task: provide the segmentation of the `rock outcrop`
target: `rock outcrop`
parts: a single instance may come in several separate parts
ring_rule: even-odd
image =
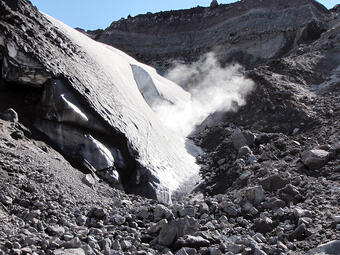
[[[245,0],[230,4],[214,4],[210,8],[198,7],[188,10],[170,11],[136,16],[114,22],[106,30],[88,31],[89,35],[97,40],[121,49],[136,58],[155,67],[161,72],[166,70],[174,61],[191,62],[196,60],[205,53],[214,51],[222,63],[236,61],[249,68],[268,59],[275,58],[283,56],[299,44],[312,41],[319,38],[322,32],[326,30],[326,22],[328,18],[329,11],[317,2],[313,0],[288,1],[284,0]]]

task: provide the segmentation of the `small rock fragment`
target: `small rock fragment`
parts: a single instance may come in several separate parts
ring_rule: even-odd
[[[91,188],[93,189],[95,186],[95,180],[91,174],[86,174],[83,178],[82,180],[84,184],[85,184]]]

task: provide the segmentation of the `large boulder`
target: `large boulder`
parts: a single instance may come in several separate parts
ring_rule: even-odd
[[[174,220],[169,223],[163,227],[158,237],[158,240],[159,244],[166,246],[171,246],[178,238],[183,236],[186,235],[192,234],[198,229],[198,225],[197,221],[193,218],[186,216],[186,217]]]
[[[238,129],[236,130],[235,130],[231,137],[234,148],[238,151],[243,147],[246,146],[250,146],[254,144],[255,140],[255,135],[248,131],[242,131]]]
[[[323,166],[327,163],[329,159],[329,155],[330,155],[328,151],[318,149],[314,149],[314,150],[305,151],[302,155],[301,159],[304,165],[308,168],[312,170],[320,169]]]
[[[338,255],[340,251],[340,240],[336,240],[323,244],[319,246],[315,249],[309,252],[309,254],[314,255],[322,254],[329,255]]]
[[[282,176],[278,174],[275,174],[268,177],[264,178],[260,180],[260,183],[265,190],[271,191],[275,191],[279,189],[282,189],[287,183],[288,185],[288,180],[283,178]]]

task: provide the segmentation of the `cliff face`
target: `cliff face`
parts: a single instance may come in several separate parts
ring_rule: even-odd
[[[171,11],[142,15],[114,22],[106,30],[87,31],[91,37],[101,42],[117,47],[140,60],[152,65],[161,71],[166,69],[173,60],[192,62],[205,53],[214,51],[222,63],[235,61],[239,62],[249,68],[264,60],[283,56],[300,43],[316,40],[326,28],[325,24],[329,15],[329,11],[314,0],[285,1],[281,0],[258,0],[254,1],[246,0],[235,3],[206,8],[198,7],[187,10]]]

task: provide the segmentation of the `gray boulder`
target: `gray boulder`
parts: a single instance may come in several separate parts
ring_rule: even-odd
[[[196,248],[197,249],[201,247],[209,247],[210,243],[211,242],[207,240],[200,236],[199,236],[186,235],[180,238],[179,238],[175,245],[177,248],[184,247]]]
[[[83,249],[82,248],[78,248],[76,249],[59,249],[54,251],[53,254],[56,255],[85,255],[85,253]]]
[[[95,185],[95,180],[91,174],[87,174],[83,177],[82,182],[88,186],[93,189]]]
[[[305,151],[302,155],[301,159],[304,165],[310,169],[313,170],[319,169],[327,163],[329,159],[329,152],[328,152],[324,150],[317,149],[313,150]]]
[[[336,240],[323,244],[319,246],[315,249],[309,252],[309,254],[314,255],[320,254],[331,255],[336,255],[340,254],[340,240]]]
[[[242,156],[240,157],[250,155],[252,154],[251,148],[250,150],[249,146],[244,146],[240,148],[238,152],[239,156]]]
[[[248,131],[242,131],[238,129],[234,131],[234,132],[232,135],[232,140],[234,148],[238,151],[243,147],[246,146],[250,146],[254,144],[255,140],[255,135]]]
[[[272,175],[266,178],[264,178],[260,180],[260,183],[264,189],[269,191],[273,191],[284,188],[288,183],[288,180],[285,179],[278,174],[274,174],[276,175]]]
[[[177,239],[178,238],[188,234],[192,234],[198,229],[198,225],[197,221],[193,218],[186,216],[186,217],[174,220],[163,227],[158,237],[158,240],[159,244],[166,246],[171,246]]]
[[[255,221],[255,228],[257,232],[261,233],[265,233],[270,232],[274,229],[276,224],[269,218],[267,217],[262,218],[264,219],[259,219]]]
[[[159,232],[168,222],[166,219],[162,219],[162,220],[157,223],[156,223],[152,225],[147,229],[147,233],[152,234]]]
[[[255,205],[257,205],[263,201],[264,201],[265,196],[264,195],[264,191],[262,187],[263,186],[254,186],[256,187],[252,187],[245,190],[245,196],[248,200],[250,202]]]
[[[79,238],[77,237],[76,237],[71,240],[63,244],[63,247],[72,249],[76,249],[81,247],[82,245],[82,244]]]
[[[228,216],[235,217],[237,216],[240,211],[240,210],[237,209],[233,203],[229,202],[222,202],[220,206],[224,212],[228,214]]]
[[[154,220],[157,221],[158,221],[164,218],[168,219],[172,219],[174,217],[172,211],[167,207],[161,204],[159,204],[155,207],[154,214]]]

